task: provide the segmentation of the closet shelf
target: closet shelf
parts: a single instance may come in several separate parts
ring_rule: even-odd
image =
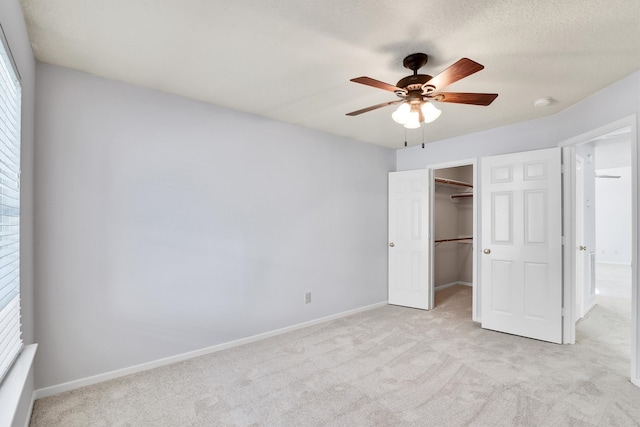
[[[467,191],[473,188],[473,184],[465,182],[446,178],[436,177],[434,179],[437,184],[448,186],[456,187],[460,187],[464,188],[463,192],[457,193],[450,195],[451,202],[455,203],[459,202],[459,200],[468,198],[473,196],[473,193]]]

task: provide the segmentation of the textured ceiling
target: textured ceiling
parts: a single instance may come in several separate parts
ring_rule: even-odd
[[[411,72],[402,67],[402,59],[410,53],[423,52],[431,57],[421,72],[433,76],[464,56],[483,64],[485,69],[446,88],[450,91],[499,93],[499,97],[488,107],[438,103],[442,116],[419,130],[408,131],[409,144],[428,142],[551,114],[566,108],[640,68],[640,0],[510,0],[496,1],[442,0],[233,0],[20,0],[37,60],[232,108],[376,144],[397,148],[404,146],[404,128],[391,120],[392,106],[349,118],[345,113],[396,98],[393,93],[349,82],[350,78],[364,75],[393,84]],[[543,109],[532,107],[533,99],[552,96],[557,102]]]

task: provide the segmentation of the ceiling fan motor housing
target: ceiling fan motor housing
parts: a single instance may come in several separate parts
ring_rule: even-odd
[[[411,91],[416,90],[422,92],[422,88],[425,83],[432,79],[432,76],[423,74],[416,74],[405,77],[398,81],[396,85],[398,87],[406,89],[407,91]]]
[[[404,67],[411,70],[416,74],[418,69],[425,65],[428,61],[428,56],[423,53],[415,53],[411,54],[404,58],[403,63]]]

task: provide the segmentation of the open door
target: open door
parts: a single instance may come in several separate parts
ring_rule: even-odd
[[[542,150],[481,158],[482,226],[481,248],[482,288],[482,327],[498,331],[556,343],[562,343],[562,279],[561,156],[560,147]]]
[[[393,172],[389,173],[389,274],[388,303],[392,304],[415,308],[426,309],[432,309],[431,293],[429,287],[429,207],[428,170],[420,170]]]

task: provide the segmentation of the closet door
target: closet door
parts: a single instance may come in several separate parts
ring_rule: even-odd
[[[483,158],[481,164],[482,218],[481,266],[482,270],[482,327],[494,330],[556,343],[562,343],[562,256],[561,213],[561,155],[560,148],[542,150]]]
[[[388,251],[389,273],[388,300],[389,304],[401,305],[414,308],[431,309],[429,282],[429,242],[428,238],[429,206],[428,170],[411,171],[393,172],[389,174],[389,231]]]

